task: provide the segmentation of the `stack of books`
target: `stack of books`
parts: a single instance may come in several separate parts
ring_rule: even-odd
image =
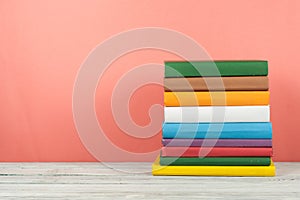
[[[195,175],[218,176],[275,176],[275,167],[271,159],[272,153],[272,126],[270,120],[268,72],[268,61],[199,61],[195,62],[165,62],[164,121],[162,131],[163,136],[161,153],[152,166],[152,175]]]

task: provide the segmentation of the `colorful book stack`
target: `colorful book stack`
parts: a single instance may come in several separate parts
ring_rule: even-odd
[[[152,166],[152,175],[193,175],[216,176],[275,176],[275,167],[271,159],[272,153],[272,126],[270,120],[268,73],[268,61],[198,61],[196,62],[165,62],[164,122],[162,132],[163,139],[161,153]]]

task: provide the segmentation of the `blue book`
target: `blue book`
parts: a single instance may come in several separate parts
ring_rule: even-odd
[[[191,139],[194,138],[211,138],[230,139],[272,139],[272,124],[269,122],[240,122],[234,123],[228,122],[226,123],[164,123],[163,125],[162,134],[164,139],[183,138]]]

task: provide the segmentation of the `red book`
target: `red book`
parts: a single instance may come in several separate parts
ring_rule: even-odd
[[[250,147],[251,148],[239,147],[162,147],[161,152],[161,156],[164,157],[206,157],[236,157],[265,156],[269,157],[272,156],[272,148]]]

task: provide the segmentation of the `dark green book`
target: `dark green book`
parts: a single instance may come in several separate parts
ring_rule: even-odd
[[[187,62],[183,61],[175,62],[165,62],[165,77],[193,77],[198,76],[202,77],[209,76],[217,76],[215,77],[222,76],[268,76],[268,61],[252,61],[195,61]]]
[[[196,157],[178,157],[180,158],[172,157],[160,157],[160,165],[167,166],[269,166],[271,163],[271,158],[269,157],[206,157],[200,158]]]

